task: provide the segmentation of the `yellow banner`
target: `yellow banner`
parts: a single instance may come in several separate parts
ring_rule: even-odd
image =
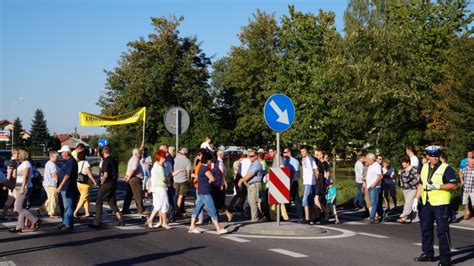
[[[146,107],[144,107],[131,112],[126,114],[115,116],[105,116],[92,114],[84,112],[79,112],[80,120],[80,126],[107,126],[125,124],[134,123],[140,121],[146,121]]]

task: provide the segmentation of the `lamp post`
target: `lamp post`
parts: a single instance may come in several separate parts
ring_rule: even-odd
[[[12,132],[11,136],[12,136],[11,146],[11,150],[13,151],[14,145],[14,106],[16,101],[19,101],[24,99],[24,97],[22,96],[17,98],[12,101]]]

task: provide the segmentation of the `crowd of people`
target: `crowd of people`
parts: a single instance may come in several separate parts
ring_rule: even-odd
[[[35,215],[25,208],[25,202],[31,193],[33,168],[27,148],[13,149],[12,159],[6,163],[7,173],[2,179],[2,184],[8,191],[8,197],[4,205],[3,217],[11,207],[18,214],[17,225],[9,231],[16,233],[28,230],[37,231],[41,225],[40,217],[63,218],[58,230],[66,233],[74,230],[74,219],[79,217],[83,208],[85,217],[94,217],[91,227],[102,228],[102,210],[104,202],[108,204],[116,218],[116,226],[124,226],[123,216],[131,213],[130,207],[133,199],[138,214],[146,218],[145,227],[171,229],[171,223],[186,213],[184,201],[191,190],[195,191],[195,204],[188,233],[201,233],[197,226],[205,223],[204,212],[206,212],[219,235],[229,233],[219,222],[219,216],[223,214],[228,222],[232,221],[236,211],[252,222],[274,221],[276,206],[268,203],[269,168],[264,149],[244,151],[241,157],[233,163],[232,170],[234,195],[230,202],[226,203],[226,193],[228,189],[227,170],[222,150],[213,151],[211,139],[206,138],[192,162],[187,148],[182,148],[178,151],[164,144],[151,156],[145,148],[133,149],[123,180],[126,184],[126,192],[122,209],[117,207],[116,192],[119,178],[118,161],[112,157],[110,146],[102,148],[98,177],[94,176],[91,165],[86,159],[86,149],[81,143],[73,150],[65,145],[58,151],[51,151],[44,172],[43,183],[46,199]],[[455,172],[449,165],[446,157],[436,145],[425,149],[425,157],[419,158],[413,145],[407,145],[405,154],[400,160],[401,171],[396,171],[389,160],[372,153],[359,155],[354,167],[357,190],[353,203],[358,208],[364,208],[368,215],[367,224],[381,223],[385,216],[397,208],[397,185],[403,191],[404,205],[398,219],[399,223],[420,222],[423,241],[423,254],[416,261],[432,260],[433,223],[436,219],[442,260],[449,261],[449,230],[448,221],[438,217],[440,212],[449,213],[455,217],[455,211],[451,206],[451,191],[456,189],[458,183]],[[310,147],[304,145],[299,148],[300,159],[294,158],[292,148],[284,148],[281,155],[272,145],[268,150],[273,167],[287,167],[290,171],[290,204],[280,204],[282,220],[289,220],[289,210],[296,214],[298,222],[304,224],[327,223],[333,217],[336,224],[340,222],[336,208],[337,190],[331,177],[329,158],[323,150],[315,150],[312,157]],[[459,164],[459,174],[462,187],[462,202],[465,212],[463,219],[469,220],[472,216],[468,203],[474,199],[474,150],[469,148],[466,158]],[[94,216],[89,206],[91,187],[98,187]],[[152,198],[152,212],[145,209],[144,200]],[[303,191],[300,196],[300,183]],[[441,237],[440,232],[447,233]]]
[[[407,145],[405,149],[405,155],[400,158],[399,164],[402,169],[397,172],[392,165],[390,160],[384,158],[380,155],[375,155],[371,153],[358,155],[354,168],[357,191],[353,203],[357,209],[365,209],[369,216],[365,222],[369,223],[382,222],[384,216],[394,211],[397,206],[397,185],[403,193],[404,203],[403,208],[397,220],[400,223],[416,223],[420,222],[418,211],[414,211],[412,207],[414,203],[417,193],[417,188],[420,182],[422,167],[429,162],[429,154],[418,158],[416,148],[412,145]],[[474,151],[469,147],[466,158],[462,160],[459,166],[459,175],[462,188],[462,202],[465,212],[463,217],[466,221],[472,218],[471,212],[469,206],[469,200],[472,201],[474,188],[473,180],[474,158]],[[448,165],[446,153],[440,153],[440,162]],[[450,221],[456,220],[454,209],[450,209]],[[450,176],[455,176],[454,170],[450,169],[448,171]]]

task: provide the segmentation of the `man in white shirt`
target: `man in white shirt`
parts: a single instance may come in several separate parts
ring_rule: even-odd
[[[375,155],[372,153],[368,153],[366,156],[366,162],[368,166],[366,177],[366,185],[368,189],[371,204],[369,220],[366,222],[371,224],[375,223],[375,215],[377,211],[378,202],[379,198],[379,194],[380,186],[382,178],[382,168],[379,163],[375,161]]]
[[[310,217],[310,208],[314,210],[313,199],[317,199],[314,196],[315,187],[316,183],[316,179],[318,178],[319,172],[315,161],[313,157],[309,155],[308,148],[307,146],[301,146],[300,150],[302,158],[302,166],[301,170],[302,174],[304,191],[302,202],[303,208],[304,206],[305,219],[304,223],[309,223]]]
[[[361,154],[360,154],[356,163],[354,168],[355,174],[355,180],[357,184],[357,188],[358,190],[355,198],[354,199],[354,205],[358,208],[363,208],[364,206],[364,201],[363,180],[363,172],[364,168],[365,156]]]
[[[419,160],[417,156],[416,155],[416,150],[414,146],[410,144],[406,146],[406,153],[409,158],[410,158],[410,164],[411,166],[416,168],[421,171],[421,167],[419,164]]]

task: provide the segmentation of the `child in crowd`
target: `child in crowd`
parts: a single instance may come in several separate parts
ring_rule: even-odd
[[[335,224],[339,224],[340,222],[338,218],[336,207],[336,202],[337,190],[333,183],[332,179],[327,179],[326,182],[327,187],[326,196],[326,206],[325,210],[326,214],[325,216],[328,221],[329,219],[329,212],[332,211],[335,217]]]

